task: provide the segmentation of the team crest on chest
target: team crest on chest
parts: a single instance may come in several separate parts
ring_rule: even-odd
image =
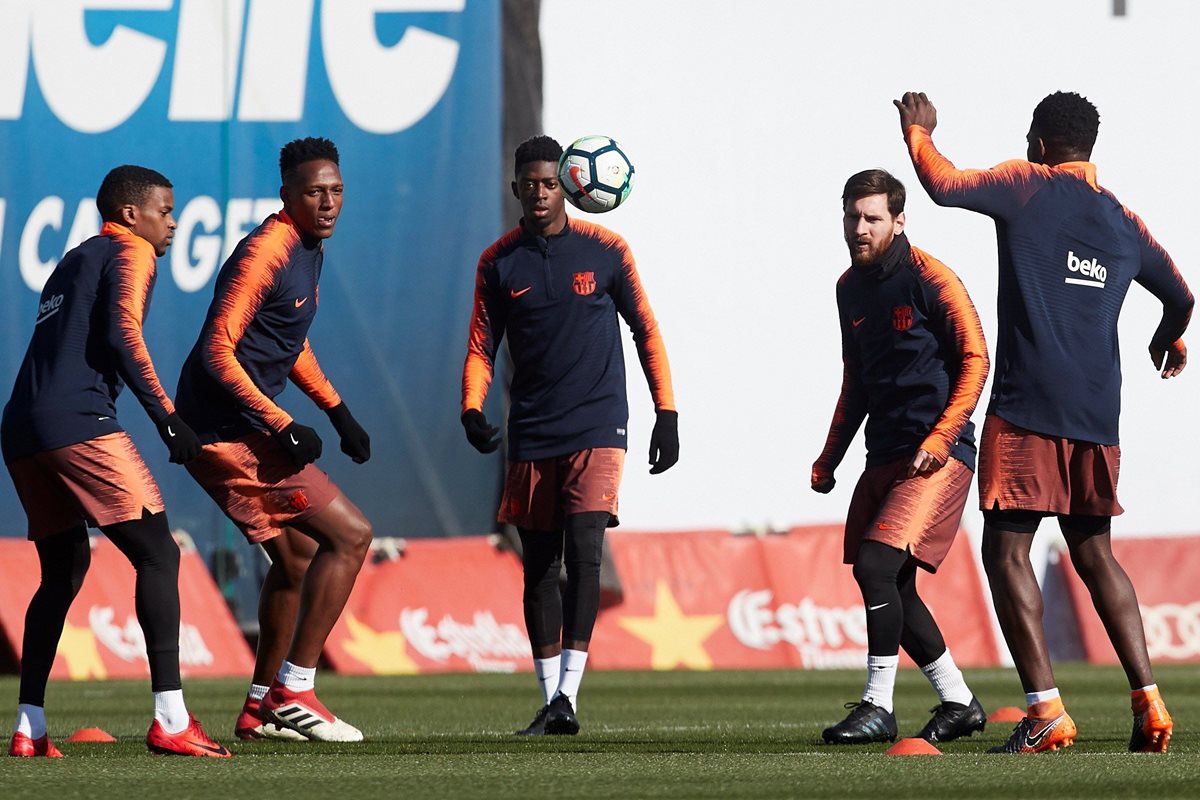
[[[910,329],[913,322],[913,310],[911,306],[898,306],[893,308],[892,324],[894,329],[902,332]]]
[[[596,288],[596,283],[593,270],[586,272],[575,272],[573,276],[573,288],[576,294],[585,296],[593,293]]]

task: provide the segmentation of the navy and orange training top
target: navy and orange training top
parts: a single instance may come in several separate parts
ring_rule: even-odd
[[[952,456],[974,470],[975,454],[974,426],[969,420],[982,392],[988,370],[987,350],[978,315],[962,283],[950,269],[930,255],[910,245],[904,233],[897,236],[878,264],[867,267],[852,266],[837,281],[837,301],[842,342],[843,383],[824,449],[814,465],[814,478],[831,478],[866,416],[867,467],[911,458],[922,448],[943,463]]]
[[[293,422],[291,416],[273,402],[290,379],[325,411],[340,404],[340,398],[321,370],[306,336],[318,306],[318,285],[323,259],[322,243],[306,241],[295,224],[283,211],[272,215],[240,242],[219,272],[213,300],[198,339],[183,366],[176,397],[180,413],[204,443],[232,440],[257,430],[281,432]]]
[[[105,222],[100,233],[69,251],[54,269],[41,292],[33,333],[0,425],[0,437],[6,462],[121,431],[114,404],[123,387],[128,384],[151,419],[158,424],[176,410],[160,384],[143,337],[143,327],[156,278],[156,260],[153,245],[120,224]]]
[[[625,369],[617,313],[629,324],[656,410],[675,410],[669,366],[665,348],[628,244],[618,235],[598,225],[570,218],[562,232],[548,238],[536,237],[519,224],[483,252],[477,267],[475,298],[462,384],[462,410],[481,410],[493,375],[494,358],[503,336],[507,336],[514,367],[508,423],[508,458],[512,461],[537,460],[599,447],[626,448],[628,412]]]
[[[1135,280],[1161,301],[1164,311],[1150,346],[1166,351],[1185,331],[1195,300],[1167,252],[1155,241],[1139,217],[1096,183],[1096,167],[1088,162],[1070,162],[1051,167],[1022,160],[1007,161],[989,170],[959,170],[937,151],[927,130],[914,124],[905,132],[910,154],[920,180],[936,204],[970,209],[991,216],[996,223],[999,254],[998,328],[993,387],[988,412],[1036,433],[1108,445],[1118,444],[1121,379],[1117,321],[1128,288]]]

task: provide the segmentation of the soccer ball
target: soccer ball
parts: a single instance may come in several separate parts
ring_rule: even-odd
[[[559,160],[558,169],[560,184],[567,199],[576,207],[586,212],[599,213],[610,211],[625,201],[631,192],[634,175],[634,168],[625,153],[613,139],[603,136],[587,136],[577,140],[566,148]]]

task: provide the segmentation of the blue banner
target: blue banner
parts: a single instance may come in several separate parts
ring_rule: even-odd
[[[492,530],[499,477],[498,457],[482,458],[466,444],[458,420],[459,388],[477,255],[502,232],[500,9],[494,0],[18,0],[0,5],[0,375],[0,392],[6,400],[32,330],[40,287],[64,252],[100,229],[94,194],[107,170],[124,162],[152,167],[174,183],[178,229],[173,247],[161,260],[145,336],[163,384],[173,395],[181,366],[200,329],[218,268],[240,238],[279,206],[278,148],[293,138],[322,135],[337,142],[346,189],[344,211],[326,248],[320,310],[309,336],[323,369],[372,437],[373,458],[357,467],[338,451],[337,436],[319,411],[293,386],[277,399],[281,406],[323,435],[326,453],[319,462],[375,525],[377,536],[434,536]],[[236,542],[220,511],[180,467],[167,463],[166,451],[135,399],[125,393],[119,414],[161,484],[172,527],[187,529],[204,551]],[[24,516],[10,484],[0,485],[0,535],[24,535]]]

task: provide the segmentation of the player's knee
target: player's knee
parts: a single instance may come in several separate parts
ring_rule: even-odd
[[[363,515],[357,515],[346,527],[345,543],[348,549],[360,558],[364,559],[370,547],[373,537],[373,526]]]

